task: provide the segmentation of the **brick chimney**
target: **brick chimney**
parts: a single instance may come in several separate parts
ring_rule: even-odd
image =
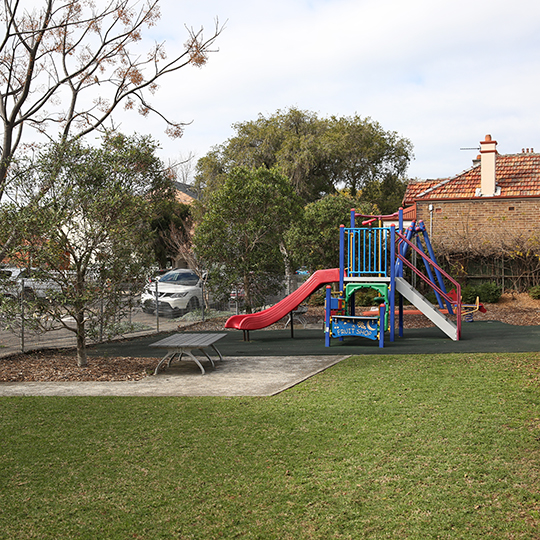
[[[481,180],[480,195],[486,197],[491,197],[497,194],[496,181],[496,161],[497,149],[496,151],[497,142],[491,139],[493,138],[489,134],[485,136],[485,140],[480,142],[481,172]]]

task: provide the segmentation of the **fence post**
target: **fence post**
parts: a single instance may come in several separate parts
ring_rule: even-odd
[[[205,319],[205,298],[204,281],[202,281],[201,284],[202,301],[201,305],[202,313],[202,320],[204,323]]]
[[[20,300],[21,310],[21,352],[24,353],[25,351],[25,315],[24,292],[24,279],[22,279],[21,282]]]
[[[156,279],[155,284],[155,304],[156,312],[155,310],[156,316],[156,330],[158,334],[159,332],[159,317],[158,298],[158,282]]]
[[[505,291],[505,272],[504,259],[504,255],[502,255],[501,258],[501,262],[502,266],[501,271],[502,269],[502,293],[506,292]]]
[[[103,294],[100,300],[100,312],[99,333],[99,343],[102,343],[103,341],[104,320],[104,313]]]

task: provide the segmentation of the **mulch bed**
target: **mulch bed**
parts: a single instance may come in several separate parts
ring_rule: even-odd
[[[0,359],[0,382],[52,382],[81,381],[134,381],[142,379],[152,373],[160,358],[108,357],[88,357],[88,367],[78,368],[74,350],[46,350],[24,354],[19,354]],[[503,295],[499,303],[486,305],[487,314],[475,313],[474,320],[496,320],[514,325],[540,325],[540,301],[531,299],[527,294]],[[193,324],[179,329],[183,331],[223,331],[226,317]],[[424,315],[406,315],[405,320],[405,328],[417,328],[434,326]],[[310,308],[305,318],[309,325],[320,325],[321,329],[324,318],[324,308]],[[283,329],[286,318],[267,328],[270,329]]]
[[[79,381],[134,381],[144,378],[155,369],[160,358],[108,357],[88,357],[88,367],[78,367],[74,350],[44,350],[23,354],[23,353],[0,359],[0,382],[56,382]]]

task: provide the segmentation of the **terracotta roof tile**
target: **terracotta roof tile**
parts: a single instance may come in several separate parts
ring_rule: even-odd
[[[540,197],[540,154],[530,153],[508,155],[497,155],[496,166],[496,184],[501,188],[501,194],[495,197],[528,197],[533,196]],[[458,175],[446,179],[419,181],[413,181],[408,185],[403,204],[408,205],[413,203],[417,200],[432,200],[472,198],[476,196],[476,191],[480,186],[480,163],[470,169]]]

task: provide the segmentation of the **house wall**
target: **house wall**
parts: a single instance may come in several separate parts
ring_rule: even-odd
[[[483,247],[487,248],[491,246],[494,250],[503,245],[507,246],[519,239],[540,250],[540,198],[502,199],[488,199],[459,200],[455,201],[417,201],[417,220],[423,220],[433,242],[441,244],[456,251],[467,250],[479,250]],[[433,212],[429,211],[429,204],[433,204]]]

